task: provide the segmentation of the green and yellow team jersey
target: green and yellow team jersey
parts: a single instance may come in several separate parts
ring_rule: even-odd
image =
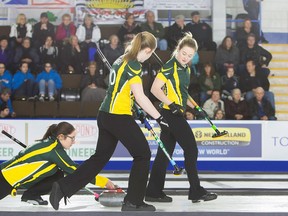
[[[122,57],[120,57],[114,63],[110,72],[110,81],[106,96],[100,108],[101,111],[107,112],[112,114],[116,114],[123,115],[123,114],[132,115],[131,109],[133,104],[131,97],[131,84],[137,83],[142,84],[142,80],[141,77],[142,73],[142,68],[141,64],[137,61],[128,61],[130,62],[123,61]]]
[[[160,79],[164,82],[165,82],[165,92],[170,101],[174,102],[177,104],[181,105],[185,110],[186,108],[188,96],[188,89],[190,82],[190,69],[188,66],[184,67],[177,61],[175,57],[173,57],[166,63],[165,63],[156,77]],[[166,104],[162,104],[163,108],[165,109],[169,109],[169,108]]]
[[[56,173],[58,169],[61,169],[64,173],[69,174],[73,173],[77,168],[78,164],[72,161],[61,144],[58,140],[53,138],[50,138],[43,141],[30,146],[23,150],[16,156],[10,160],[4,162],[0,165],[2,174],[6,180],[12,187],[17,188],[24,188],[26,189],[45,178],[52,175]],[[90,182],[104,188],[108,181],[107,177],[97,176]]]

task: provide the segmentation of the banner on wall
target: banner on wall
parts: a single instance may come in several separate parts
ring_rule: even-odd
[[[92,15],[94,22],[98,24],[123,24],[125,20],[125,16],[128,12],[133,13],[136,20],[139,21],[145,21],[145,14],[147,10],[144,7],[144,0],[134,0],[129,1],[125,0],[106,0],[108,1],[96,0],[87,1],[81,0],[76,1],[76,23],[79,24],[83,23],[85,15],[88,14]]]
[[[211,9],[211,0],[188,0],[190,1],[184,0],[176,0],[178,1],[170,0],[145,0],[144,5],[145,8],[149,8],[151,9],[153,8],[159,10],[191,10],[207,10]]]
[[[200,160],[248,160],[268,160],[275,157],[267,153],[273,148],[273,139],[263,139],[267,134],[267,129],[265,124],[256,122],[236,124],[231,121],[225,121],[225,123],[217,124],[220,130],[228,130],[228,135],[221,137],[215,139],[211,137],[214,132],[204,121],[192,121],[190,125],[195,135],[199,151],[198,154]],[[70,123],[73,124],[77,131],[76,144],[67,152],[73,160],[83,161],[90,157],[95,152],[98,135],[98,129],[96,120],[69,120]],[[25,144],[34,144],[36,140],[42,138],[49,125],[59,123],[61,120],[8,120],[4,121],[0,121],[0,131],[4,130],[14,136]],[[16,155],[22,148],[1,133],[0,136],[0,160],[7,160]],[[130,161],[132,158],[122,144],[119,143],[111,160],[118,161]],[[157,154],[158,144],[150,133],[140,124],[142,130],[145,135],[151,149],[152,157]],[[183,149],[177,144],[172,158],[179,160],[183,160]],[[286,154],[282,153],[284,148],[278,147],[282,155],[279,159],[286,159],[288,152],[288,147],[285,148]],[[160,134],[160,129],[156,123],[153,127],[156,133]],[[281,144],[285,143],[288,146],[288,139],[281,138]],[[281,131],[277,136],[282,137],[288,136]]]
[[[17,15],[20,13],[24,13],[26,16],[29,23],[34,24],[38,22],[39,22],[41,13],[44,12],[48,13],[49,21],[55,25],[57,25],[61,23],[62,21],[62,15],[67,13],[71,15],[73,20],[73,9],[68,7],[66,8],[42,8],[37,8],[37,10],[27,7],[23,7],[25,8],[10,8],[10,12],[9,19],[11,23],[15,23],[16,21]]]

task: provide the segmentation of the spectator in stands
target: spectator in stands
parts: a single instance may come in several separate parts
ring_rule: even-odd
[[[49,101],[54,101],[55,99],[55,97],[59,92],[62,87],[62,80],[60,76],[57,71],[52,68],[52,64],[50,62],[46,62],[44,65],[44,69],[42,72],[37,75],[36,80],[39,86],[39,101],[44,102],[46,96],[48,96]]]
[[[264,89],[261,87],[257,87],[254,92],[255,92],[255,97],[250,100],[249,103],[249,107],[252,118],[252,120],[277,120],[277,118],[275,116],[275,110],[271,104],[264,96]]]
[[[39,22],[34,25],[33,34],[32,39],[33,37],[33,46],[38,50],[40,46],[44,44],[47,37],[47,36],[51,36],[54,40],[55,36],[55,28],[53,24],[49,22],[48,15],[46,12],[42,12],[40,16],[40,22]]]
[[[225,120],[226,119],[224,110],[220,109],[216,109],[218,110],[215,110],[213,119],[216,120]]]
[[[11,65],[13,62],[13,53],[12,49],[8,47],[8,38],[6,36],[2,36],[0,39],[0,62],[4,63],[8,69],[11,69],[12,65]]]
[[[113,34],[109,37],[109,44],[106,44],[103,49],[103,53],[106,58],[107,58],[108,62],[112,65],[117,58],[124,54],[124,50],[123,46],[119,43],[119,39],[117,35]]]
[[[85,59],[83,60],[86,62],[95,60],[95,56],[97,49],[97,45],[101,37],[101,34],[100,29],[97,25],[93,23],[93,18],[90,14],[86,14],[84,18],[84,22],[83,24],[78,26],[76,33],[76,35],[78,38],[80,46],[83,51]]]
[[[255,35],[255,39],[258,44],[259,38],[259,33],[257,32],[253,29],[251,20],[248,18],[244,20],[243,27],[236,29],[236,35],[237,47],[240,49],[242,49],[246,46],[247,42],[247,38],[249,34],[253,33]]]
[[[222,76],[221,79],[221,86],[222,94],[221,98],[224,99],[225,99],[232,95],[231,94],[233,89],[241,87],[240,86],[240,81],[238,76],[236,74],[235,76],[234,68],[232,67],[228,67],[226,71],[226,75]]]
[[[228,67],[234,67],[234,70],[237,71],[238,65],[240,60],[240,56],[239,49],[233,44],[233,40],[231,36],[226,36],[222,41],[221,45],[218,48],[215,56],[215,60],[217,72],[221,75],[225,75]]]
[[[11,99],[11,90],[7,88],[3,88],[0,93],[0,105],[6,106],[10,109],[9,110],[8,116],[13,118],[16,117],[16,114],[13,109]],[[7,111],[6,109],[5,113]]]
[[[125,21],[123,25],[120,28],[117,34],[120,40],[125,49],[127,46],[132,40],[136,35],[136,34],[141,32],[141,28],[135,21],[133,13],[127,13],[125,16]]]
[[[216,110],[220,109],[225,110],[224,103],[220,98],[220,91],[218,90],[213,90],[211,94],[211,98],[205,101],[203,108],[206,112],[209,117],[209,118],[214,119],[214,114]]]
[[[145,15],[146,21],[146,22],[141,25],[142,32],[143,31],[147,31],[154,35],[156,37],[157,41],[157,48],[159,48],[161,50],[167,50],[168,44],[167,45],[167,41],[164,37],[165,34],[163,26],[161,23],[155,22],[155,15],[153,11],[148,10]]]
[[[260,11],[260,2],[264,0],[243,0],[243,5],[246,12],[247,10],[248,15],[251,20],[257,20],[258,22]],[[260,26],[259,22],[252,23],[254,27],[256,32],[260,32]],[[262,43],[269,43],[265,38],[263,33],[261,30],[261,36],[260,38]]]
[[[205,63],[204,66],[204,71],[200,74],[199,78],[200,92],[200,103],[203,104],[207,99],[208,97],[209,99],[212,93],[212,90],[216,89],[219,90],[221,89],[221,82],[219,74],[215,72],[213,65],[210,63]]]
[[[104,98],[106,95],[106,91],[102,86],[103,80],[99,76],[97,73],[97,65],[95,61],[89,63],[88,72],[87,74],[83,75],[81,82],[81,100],[82,102],[91,101],[95,101],[102,102]]]
[[[261,68],[262,73],[264,73],[267,77],[270,73],[270,71],[268,67],[268,66],[272,58],[272,56],[270,52],[266,50],[261,46],[259,46],[256,42],[256,38],[254,34],[249,34],[247,38],[247,44],[241,51],[240,49],[241,55],[241,62],[242,64],[246,64],[247,61],[251,59],[253,59],[257,67]],[[243,72],[242,70],[241,73]]]
[[[84,71],[84,55],[85,55],[80,47],[79,42],[78,44],[78,39],[76,35],[72,36],[70,36],[69,43],[65,45],[61,53],[61,70],[62,72],[75,73],[83,73]]]
[[[12,92],[13,98],[17,99],[26,100],[34,100],[37,96],[37,88],[34,75],[30,72],[28,63],[23,61],[20,65],[19,69],[14,75],[12,81]]]
[[[200,20],[200,13],[197,11],[195,11],[191,13],[191,17],[192,21],[191,22],[187,24],[187,30],[191,32],[193,36],[196,40],[198,44],[199,48],[198,50],[201,50],[216,51],[217,46],[215,42],[213,41],[212,32],[212,28],[206,23]]]
[[[175,18],[175,22],[173,25],[169,26],[167,30],[166,35],[165,37],[167,38],[168,46],[171,51],[174,50],[178,42],[182,37],[183,39],[184,33],[188,31],[185,24],[185,17],[182,15],[177,15]]]
[[[189,108],[187,108],[185,112],[185,116],[186,120],[195,120],[196,118],[193,110]]]
[[[47,36],[46,40],[44,45],[40,47],[40,62],[43,66],[45,63],[45,62],[49,62],[51,63],[53,68],[58,68],[59,61],[58,60],[59,56],[58,47],[54,45],[53,40],[54,39],[50,36]]]
[[[224,101],[226,117],[227,120],[245,120],[249,119],[249,110],[247,102],[241,95],[241,90],[238,88],[236,88],[232,90],[232,99],[227,99]]]
[[[0,117],[1,119],[5,118],[9,118],[9,111],[10,113],[9,108],[6,103],[2,103],[0,106]]]
[[[13,49],[17,48],[16,47],[21,45],[23,41],[23,39],[27,37],[32,38],[32,26],[31,24],[27,22],[27,19],[24,13],[19,13],[16,19],[16,23],[11,25],[10,34],[9,33],[10,41],[10,47]]]
[[[30,38],[26,38],[28,37],[24,38],[22,42],[22,46],[17,47],[15,53],[14,60],[13,60],[15,65],[14,66],[14,67],[18,67],[22,62],[28,63],[32,71],[36,71],[38,67],[40,62],[40,58],[35,48],[31,47],[31,43]]]
[[[0,63],[0,92],[2,88],[7,88],[11,90],[12,88],[12,77],[11,73],[7,70],[6,71],[5,64],[1,62]]]
[[[246,64],[247,73],[246,71],[240,78],[240,85],[242,92],[245,92],[245,99],[248,101],[252,98],[254,97],[254,92],[252,91],[258,87],[262,87],[265,91],[265,98],[269,100],[273,107],[275,107],[274,95],[273,93],[269,91],[270,85],[268,78],[262,72],[257,69],[254,61],[253,60],[249,60]]]
[[[57,26],[55,38],[56,43],[59,48],[60,48],[65,44],[69,42],[69,39],[71,35],[75,35],[76,33],[76,27],[72,21],[71,19],[71,15],[69,14],[64,14],[62,17],[62,22],[61,24]]]

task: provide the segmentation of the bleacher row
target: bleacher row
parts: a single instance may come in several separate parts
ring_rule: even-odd
[[[13,108],[17,115],[17,118],[62,118],[93,118],[97,116],[97,113],[101,103],[99,102],[93,102],[85,103],[78,100],[72,101],[65,101],[65,89],[73,90],[71,92],[78,92],[80,96],[80,90],[81,74],[61,74],[62,82],[63,80],[62,95],[58,98],[62,98],[62,99],[53,102],[25,101],[13,101]],[[100,25],[99,27],[101,31],[101,39],[108,39],[111,34],[117,34],[120,25]],[[215,52],[211,51],[199,51],[199,55],[200,63],[210,62],[214,62]],[[165,62],[169,59],[171,55],[171,50],[163,51],[157,50],[156,53],[163,62]],[[0,26],[1,35],[9,36],[10,26]],[[155,58],[152,56],[147,62],[152,65],[158,64]],[[148,86],[152,83],[145,83],[145,77],[143,82],[144,88]]]
[[[74,99],[67,101],[65,99],[65,90],[68,89],[77,94],[80,94],[80,87],[82,75],[80,74],[61,74],[63,85],[61,95],[62,100],[50,102],[48,101],[43,102],[37,101],[23,101],[19,100],[13,101],[13,108],[17,115],[17,118],[96,118],[101,102],[82,102],[78,99]],[[213,61],[214,59],[215,53],[211,51],[200,51],[199,54],[200,63],[203,63],[207,61]],[[156,53],[163,62],[167,61],[170,57],[171,53],[170,51],[163,51],[157,50]],[[148,61],[149,64],[157,64],[157,61],[152,57]],[[144,90],[148,85],[146,81],[145,76],[143,80]],[[154,107],[159,108],[159,103],[156,102]]]

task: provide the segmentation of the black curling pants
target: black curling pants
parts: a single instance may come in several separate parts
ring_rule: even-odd
[[[200,198],[202,195],[206,194],[206,190],[200,186],[200,183],[198,175],[197,166],[198,150],[194,135],[187,121],[183,117],[174,115],[168,110],[163,109],[161,113],[168,123],[170,128],[170,133],[165,133],[161,132],[160,138],[164,144],[165,147],[170,155],[172,155],[175,148],[176,142],[180,145],[184,152],[184,160],[185,168],[187,172],[188,178],[190,185],[189,194],[188,198],[192,200]],[[166,171],[169,161],[159,146],[153,165],[147,189],[146,195],[152,197],[163,197],[164,193],[163,191],[164,187]]]
[[[99,136],[95,154],[93,155],[87,160],[81,164],[74,173],[58,181],[59,184],[64,195],[70,197],[92,180],[103,168],[112,156],[119,140],[125,146],[133,158],[133,164],[130,173],[127,194],[123,201],[128,201],[135,205],[139,205],[143,204],[149,171],[149,167],[151,154],[147,141],[139,126],[135,121],[132,116],[126,115],[116,115],[100,111],[98,116],[97,122],[99,130]]]
[[[58,171],[54,174],[43,179],[30,187],[24,192],[22,197],[32,198],[47,194],[51,192],[53,183],[64,177],[64,173],[59,168]]]

